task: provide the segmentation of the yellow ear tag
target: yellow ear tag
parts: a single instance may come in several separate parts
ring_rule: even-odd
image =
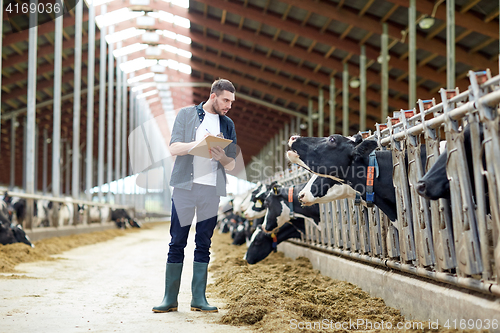
[[[255,204],[256,208],[261,208],[262,206],[262,201],[261,200],[257,200]]]

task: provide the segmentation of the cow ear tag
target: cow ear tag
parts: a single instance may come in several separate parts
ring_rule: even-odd
[[[261,208],[262,206],[262,201],[261,200],[257,200],[255,204],[256,208]]]
[[[277,195],[279,194],[278,187],[276,186],[274,186],[273,189],[274,194]]]

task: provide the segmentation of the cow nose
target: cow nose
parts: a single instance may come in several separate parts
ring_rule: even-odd
[[[288,144],[291,148],[292,143],[297,140],[297,138],[301,137],[297,135],[294,136],[291,136],[289,140]]]
[[[425,196],[426,185],[425,182],[419,181],[417,184],[416,189],[419,195],[424,196]]]

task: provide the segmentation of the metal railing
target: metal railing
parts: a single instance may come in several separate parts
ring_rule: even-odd
[[[417,109],[396,111],[386,124],[377,124],[373,135],[366,137],[379,142],[379,149],[391,150],[393,162],[393,180],[396,192],[397,220],[393,223],[376,207],[369,208],[355,205],[353,200],[344,199],[320,205],[321,220],[318,226],[311,222],[306,222],[305,240],[293,242],[326,252],[377,265],[469,289],[500,296],[500,165],[500,136],[498,106],[500,99],[500,75],[492,78],[489,71],[479,72],[469,71],[470,89],[461,93],[457,89],[451,90],[441,89],[442,102],[438,104],[433,100],[419,100]],[[447,162],[447,173],[450,183],[451,199],[427,200],[416,192],[416,183],[435,162],[438,156],[441,133],[446,137],[448,157]],[[294,167],[291,171],[278,173],[268,181],[279,180],[284,186],[306,182],[309,174]],[[471,132],[471,148],[465,147],[462,132],[467,123]],[[471,174],[465,157],[466,149],[471,149],[473,161]],[[425,144],[427,154],[426,161],[421,160],[420,149]],[[479,134],[481,126],[485,135],[482,141]],[[470,173],[474,179],[474,190],[471,184]]]

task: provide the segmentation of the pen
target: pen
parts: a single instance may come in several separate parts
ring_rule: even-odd
[[[206,132],[211,135],[212,135],[208,130],[207,128],[206,131]]]

